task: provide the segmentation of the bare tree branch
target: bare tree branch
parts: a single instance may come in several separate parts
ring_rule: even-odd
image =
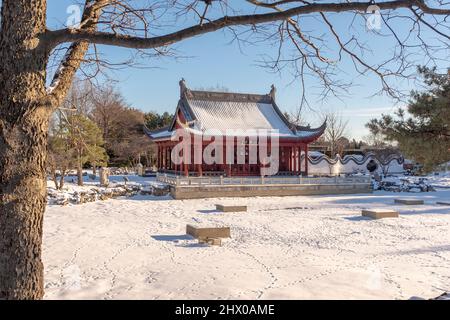
[[[69,90],[73,79],[82,62],[89,47],[89,42],[82,40],[74,42],[68,49],[65,56],[61,62],[59,68],[55,74],[50,86],[47,90],[47,95],[42,102],[41,105],[49,109],[50,112],[60,105]],[[85,7],[80,25],[81,30],[85,30],[91,32],[96,29],[96,24],[100,17],[101,10],[110,3],[110,0],[86,0]]]
[[[159,0],[135,9],[135,2],[128,0],[87,0],[80,27],[46,31],[40,38],[40,45],[50,49],[58,47],[65,43],[71,43],[66,55],[61,63],[49,88],[46,103],[53,108],[60,103],[73,76],[84,62],[90,44],[112,45],[121,47],[137,49],[143,56],[151,56],[144,50],[153,49],[156,55],[166,56],[169,52],[169,46],[183,40],[222,29],[230,30],[238,44],[252,44],[272,42],[278,48],[276,59],[270,63],[272,69],[276,71],[283,69],[283,65],[292,64],[295,70],[294,78],[300,78],[302,91],[301,106],[308,105],[305,89],[306,76],[313,77],[321,82],[323,90],[320,96],[325,97],[332,95],[337,97],[342,92],[346,92],[351,83],[336,79],[336,75],[342,72],[336,65],[348,56],[359,74],[364,75],[369,71],[376,75],[381,81],[381,91],[397,99],[402,94],[387,81],[387,77],[407,77],[405,71],[413,65],[407,58],[409,53],[406,49],[415,47],[424,50],[431,62],[438,58],[430,52],[436,49],[429,44],[430,39],[422,37],[420,26],[424,25],[434,31],[438,36],[448,39],[447,34],[439,29],[446,26],[438,22],[433,25],[424,19],[423,15],[442,16],[445,20],[450,14],[450,9],[432,8],[420,0],[394,0],[375,3],[383,13],[382,19],[396,41],[398,50],[392,56],[376,64],[370,63],[362,56],[371,49],[353,35],[346,41],[325,14],[349,12],[366,20],[366,10],[373,2],[354,2],[344,1],[335,3],[300,0],[283,0],[272,2],[249,0],[245,2],[255,9],[261,8],[264,13],[245,14],[228,6],[227,2],[219,1],[220,7],[212,7],[213,1],[185,0],[175,0],[164,7]],[[390,22],[397,17],[409,19],[413,25],[412,30],[418,33],[416,38],[419,44],[409,44],[396,33]],[[160,30],[166,30],[166,13],[169,17],[186,18],[191,14],[198,23],[163,35],[158,34]],[[318,35],[308,30],[304,30],[301,24],[306,18],[315,19],[324,30],[325,35]],[[395,10],[404,8],[411,12],[412,16],[391,15]],[[99,59],[95,48],[95,58],[90,60],[97,64],[97,73],[101,66],[109,66]],[[285,46],[295,51],[291,58],[284,57]],[[250,26],[248,31],[238,32],[235,28],[241,26]],[[333,50],[338,50],[337,60],[328,57]],[[337,49],[332,49],[333,45],[329,40],[330,34],[337,44]],[[282,45],[287,39],[290,45]],[[170,26],[176,25],[171,21]],[[266,59],[265,64],[270,65]]]
[[[93,43],[119,46],[123,47],[147,49],[165,46],[199,35],[215,31],[229,26],[250,25],[260,24],[280,20],[285,20],[293,16],[304,15],[314,13],[335,12],[335,13],[352,11],[353,10],[364,12],[372,2],[347,2],[343,3],[320,3],[308,4],[278,12],[250,15],[226,16],[207,23],[197,25],[190,27],[165,35],[148,38],[122,35],[106,32],[97,32],[93,30],[85,28],[79,29],[63,29],[53,31],[49,30],[41,36],[41,40],[45,45],[54,46],[64,42],[68,42],[84,40]],[[450,15],[450,10],[428,8],[426,4],[416,0],[399,0],[376,3],[381,10],[405,8],[411,8],[420,4],[421,10],[425,13],[444,15]]]

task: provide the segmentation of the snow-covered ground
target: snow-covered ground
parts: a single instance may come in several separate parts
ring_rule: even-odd
[[[44,222],[44,253],[46,298],[80,299],[217,299],[407,299],[413,296],[428,298],[435,297],[450,289],[450,206],[435,205],[436,201],[450,201],[450,189],[419,193],[402,193],[376,192],[372,194],[321,196],[234,198],[193,200],[173,200],[169,197],[139,196],[65,206],[49,205]],[[188,223],[231,226],[232,238],[225,241],[221,247],[198,245],[197,241],[185,235],[185,228]],[[400,210],[400,218],[373,220],[361,217],[361,208],[384,207]],[[214,210],[215,203],[248,205],[248,213],[219,213]],[[393,204],[396,197],[424,198],[426,205],[406,206]]]
[[[436,172],[425,176],[406,176],[399,174],[395,175],[391,175],[383,179],[383,181],[387,181],[394,182],[397,184],[401,184],[402,182],[406,180],[413,183],[416,183],[422,180],[427,184],[432,186],[435,188],[450,188],[450,172]]]
[[[64,185],[62,193],[71,193],[76,192],[89,191],[93,187],[99,187],[100,182],[98,174],[93,180],[88,174],[83,177],[83,186],[78,186],[76,182],[78,177],[72,176],[66,176]],[[140,185],[147,186],[152,185],[157,183],[154,177],[143,177],[132,174],[128,175],[112,175],[108,178],[110,183],[109,188],[117,187],[115,186],[120,185],[124,185],[125,183],[128,185]],[[54,183],[52,180],[48,179],[47,184],[49,191],[56,191]]]
[[[104,187],[100,186],[99,176],[87,175],[83,176],[83,186],[77,185],[77,178],[72,176],[65,177],[65,182],[62,190],[57,190],[53,181],[49,179],[47,180],[48,202],[49,205],[75,203],[96,201],[102,199],[101,195],[110,195],[107,197],[114,197],[111,192],[118,194],[121,192],[131,191],[135,186],[136,192],[139,190],[144,192],[149,191],[154,187],[163,188],[165,184],[156,181],[156,177],[143,177],[133,174],[127,175],[110,175],[108,187]],[[93,195],[92,199],[88,201],[80,201],[80,194]]]
[[[439,188],[450,188],[450,171],[448,172],[437,172],[426,177],[426,181],[433,186]]]

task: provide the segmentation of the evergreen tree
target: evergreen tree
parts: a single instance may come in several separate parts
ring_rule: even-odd
[[[145,125],[146,125],[148,129],[152,130],[162,128],[166,126],[170,125],[171,121],[172,121],[173,115],[167,112],[161,113],[163,114],[159,114],[156,112],[152,111],[145,114]]]
[[[77,169],[78,181],[78,185],[83,185],[82,170],[83,166],[88,163],[99,165],[106,165],[107,157],[106,151],[103,147],[104,143],[101,129],[91,120],[85,116],[80,114],[75,114],[68,117],[62,128],[63,133],[66,135],[67,143],[69,147],[68,152],[75,161]]]
[[[435,69],[431,69],[424,67],[419,67],[419,72],[424,76],[424,83],[429,87],[425,92],[413,91],[407,109],[407,114],[403,109],[398,109],[394,116],[390,115],[382,115],[381,119],[373,119],[366,125],[373,134],[382,134],[388,141],[396,141],[401,151],[407,156],[422,164],[425,171],[429,171],[438,165],[445,162],[450,161],[450,74],[438,74]]]

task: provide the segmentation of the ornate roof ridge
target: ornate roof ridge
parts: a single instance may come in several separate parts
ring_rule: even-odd
[[[275,99],[275,87],[272,85],[270,93],[266,94],[241,93],[231,92],[204,91],[202,90],[192,90],[187,87],[186,82],[183,77],[179,83],[180,87],[180,97],[182,98],[194,100],[219,101],[242,102],[251,102],[270,103],[274,103]]]
[[[242,93],[226,92],[204,91],[192,90],[188,90],[185,94],[185,98],[193,100],[210,100],[215,101],[248,102],[252,102],[271,103],[273,102],[271,96],[267,94],[256,94]]]

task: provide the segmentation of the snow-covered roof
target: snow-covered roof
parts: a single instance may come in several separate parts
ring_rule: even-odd
[[[278,130],[280,134],[292,134],[292,130],[281,119],[274,109],[272,104],[266,103],[261,103],[250,101],[225,101],[203,100],[194,100],[188,99],[187,101],[195,116],[199,129],[203,131],[209,129],[217,129],[223,131],[230,129],[242,129],[240,130],[257,129]]]
[[[278,107],[275,102],[275,89],[273,86],[271,93],[262,95],[251,94],[189,90],[185,85],[183,79],[180,83],[180,98],[174,118],[170,126],[161,130],[147,132],[150,138],[157,140],[169,138],[177,123],[179,113],[184,117],[186,128],[191,129],[191,133],[200,134],[208,130],[219,130],[225,135],[227,130],[266,130],[271,134],[276,133],[280,138],[297,139],[308,142],[317,139],[323,132],[325,128],[325,123],[318,128],[301,127],[293,125],[287,120]]]
[[[169,127],[165,127],[160,129],[154,130],[153,131],[149,130],[145,125],[144,127],[144,131],[150,138],[155,140],[165,138],[170,138],[173,132],[169,131]]]

